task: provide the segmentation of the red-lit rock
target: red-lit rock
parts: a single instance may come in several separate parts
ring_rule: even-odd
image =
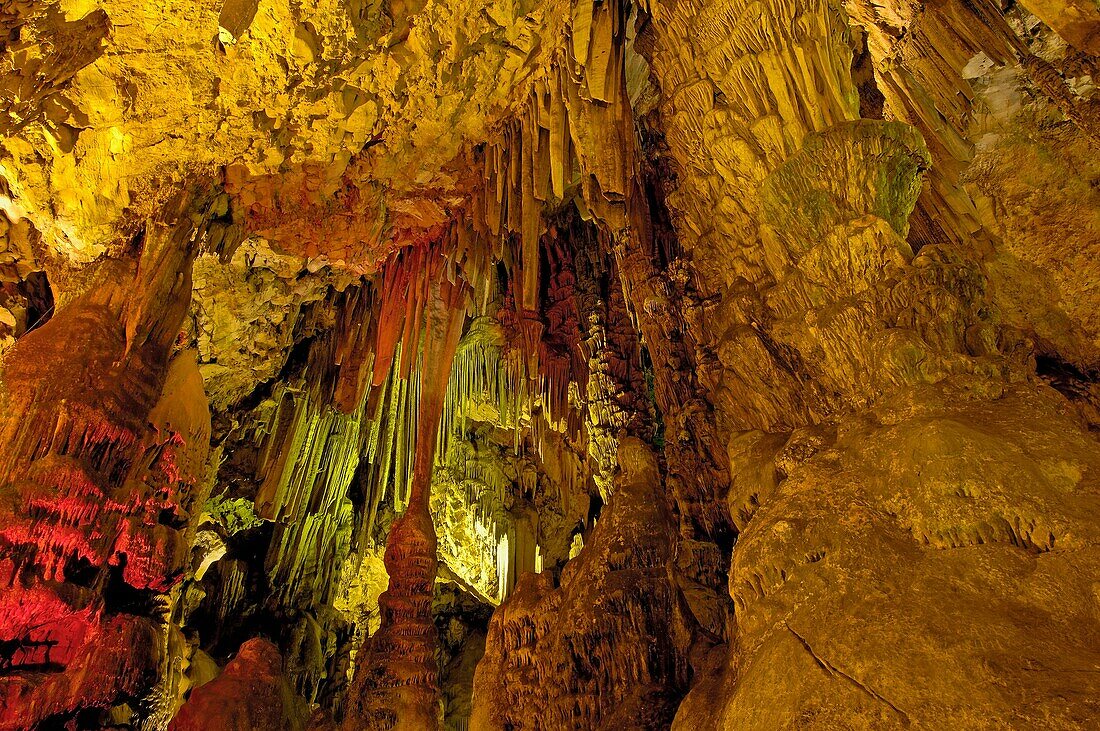
[[[245,643],[217,678],[195,689],[169,726],[169,731],[255,731],[259,729],[286,731],[304,731],[309,720],[308,705],[295,692],[282,671],[282,659],[277,648],[269,641],[262,639],[252,639]]]
[[[110,260],[97,265],[86,291],[61,309],[47,324],[19,339],[0,374],[0,571],[8,588],[0,594],[0,729],[25,729],[48,717],[112,706],[121,699],[142,697],[156,685],[161,662],[164,596],[182,575],[187,554],[186,519],[202,494],[210,435],[209,416],[195,358],[184,353],[172,358],[173,342],[189,297],[190,227],[151,222],[140,263]]]

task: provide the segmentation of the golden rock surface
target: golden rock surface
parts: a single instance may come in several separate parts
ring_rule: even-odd
[[[1100,720],[1100,280],[1100,11],[1093,0],[568,0],[0,0],[0,584],[0,708],[0,731],[41,723],[158,728],[284,722],[316,729],[580,729],[1095,728]],[[271,708],[237,702],[250,682]]]

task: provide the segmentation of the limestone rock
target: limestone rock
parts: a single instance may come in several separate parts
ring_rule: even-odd
[[[282,672],[281,661],[277,648],[269,642],[259,639],[253,639],[244,644],[218,677],[192,691],[189,699],[169,725],[170,731],[207,730],[243,731],[262,728],[301,731],[307,727],[309,715],[305,702],[297,696]]]
[[[0,0],[0,728],[145,728],[477,729],[1091,728],[1097,725],[1100,370],[1098,144],[1100,136],[1100,15],[1090,0],[637,0],[38,0]]]

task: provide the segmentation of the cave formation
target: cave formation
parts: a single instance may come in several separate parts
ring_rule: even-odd
[[[1091,729],[1100,727],[1100,100],[1100,5],[1080,0],[0,0],[0,729],[415,731],[712,731],[739,729]]]

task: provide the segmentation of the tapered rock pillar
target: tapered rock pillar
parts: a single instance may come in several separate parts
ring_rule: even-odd
[[[431,285],[425,309],[426,322],[421,351],[421,390],[413,477],[407,509],[390,530],[384,560],[390,579],[388,590],[380,596],[381,625],[360,652],[343,725],[344,731],[428,731],[439,728],[439,675],[436,657],[437,635],[432,614],[433,589],[437,570],[437,539],[429,509],[429,493],[437,434],[452,362],[464,320],[461,289],[445,280]]]
[[[186,530],[189,513],[200,503],[210,432],[210,418],[196,361],[187,353],[170,358],[189,301],[191,261],[196,249],[191,200],[182,198],[159,219],[146,222],[140,257],[107,258],[88,267],[85,292],[76,294],[45,325],[20,339],[0,367],[0,586],[0,730],[14,730],[147,696],[156,682],[164,632],[162,600],[183,572],[187,555]]]

